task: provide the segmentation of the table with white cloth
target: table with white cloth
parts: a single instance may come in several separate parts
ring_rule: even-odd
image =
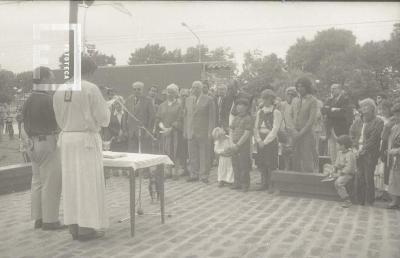
[[[134,236],[135,226],[135,211],[136,207],[135,193],[136,189],[135,182],[135,171],[139,169],[143,169],[155,166],[174,165],[170,158],[166,155],[145,154],[139,153],[121,153],[117,152],[103,151],[103,163],[105,168],[124,168],[129,169],[129,176],[130,198],[130,214],[131,232],[131,236]],[[164,224],[165,220],[165,212],[164,189],[164,169],[157,169],[159,174],[160,186],[160,197],[161,219],[161,223]]]

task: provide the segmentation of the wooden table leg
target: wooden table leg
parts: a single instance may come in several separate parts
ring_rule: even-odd
[[[165,222],[165,211],[164,186],[164,165],[160,165],[158,171],[159,174],[158,179],[159,180],[158,184],[160,187],[160,199],[161,217],[161,223],[164,224]]]
[[[133,168],[130,168],[129,172],[130,174],[129,179],[130,177],[130,215],[131,233],[131,237],[134,237],[135,231],[135,207],[136,203],[135,194],[135,172]]]

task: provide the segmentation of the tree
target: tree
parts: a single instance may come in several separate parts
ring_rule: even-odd
[[[267,85],[273,85],[275,81],[281,79],[287,71],[286,70],[284,59],[278,58],[276,54],[271,54],[267,56],[263,56],[261,51],[257,50],[253,51],[249,51],[244,54],[244,58],[243,71],[239,77],[243,84],[248,84],[249,88],[255,90]]]
[[[312,51],[312,45],[310,41],[308,41],[303,37],[298,39],[297,40],[296,44],[295,44],[288,49],[286,56],[286,62],[290,70],[293,70],[308,71],[311,69],[309,56],[311,56],[310,52]]]
[[[115,66],[116,64],[116,60],[114,56],[113,55],[109,56],[98,51],[94,51],[94,52],[90,54],[91,57],[95,62],[98,66],[105,66],[110,65]]]
[[[177,63],[182,62],[182,55],[180,50],[176,49],[172,51],[167,52],[166,48],[157,44],[152,45],[148,44],[143,48],[136,49],[134,53],[131,53],[128,63],[129,65],[142,64],[148,64],[171,63]]]
[[[9,103],[13,100],[14,96],[14,87],[16,86],[15,79],[15,75],[13,72],[6,70],[0,70],[0,103]]]
[[[22,89],[23,92],[29,92],[32,90],[33,82],[33,72],[31,71],[25,71],[27,72],[22,72],[16,75],[16,80],[17,86],[15,86],[19,89]]]
[[[344,51],[355,46],[356,39],[352,32],[347,30],[331,28],[317,33],[313,40],[307,41],[304,37],[297,40],[296,44],[290,47],[287,53],[286,59],[289,69],[296,69],[307,72],[316,73],[319,69],[321,62],[333,55],[344,52]]]
[[[97,50],[92,50],[94,51],[90,51],[89,56],[94,60],[98,67],[99,66],[116,65],[116,58],[112,55],[107,55]],[[65,57],[63,53],[59,58],[59,68],[62,69],[63,69],[65,65],[64,63]]]

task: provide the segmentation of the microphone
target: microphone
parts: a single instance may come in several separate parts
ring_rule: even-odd
[[[144,124],[133,114],[132,114],[120,99],[117,95],[116,97],[113,97],[112,102],[113,103],[117,102],[118,103],[120,104],[122,108],[126,111],[128,115],[140,124]],[[139,126],[139,129],[143,129],[152,139],[154,141],[158,140],[157,139],[149,130],[142,125],[143,126]]]

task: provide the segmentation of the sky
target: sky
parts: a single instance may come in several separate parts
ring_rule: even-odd
[[[250,50],[259,49],[265,55],[275,53],[281,58],[285,58],[286,52],[291,45],[295,44],[297,39],[301,37],[312,39],[317,32],[332,27],[351,30],[357,38],[357,43],[362,44],[372,40],[376,41],[389,39],[394,23],[400,22],[400,3],[390,2],[383,3],[377,2],[295,2],[217,2],[182,2],[96,1],[89,8],[79,7],[79,22],[82,26],[82,37],[89,43],[96,45],[97,50],[116,57],[117,65],[126,65],[131,52],[148,44],[158,43],[170,50],[178,48],[184,49],[197,45],[197,40],[182,23],[186,23],[199,36],[201,43],[207,45],[210,50],[222,46],[231,48],[235,55],[234,61],[241,65],[244,53]],[[57,68],[59,63],[58,57],[63,53],[68,34],[62,32],[42,33],[39,40],[33,38],[33,26],[39,24],[68,24],[69,6],[68,1],[24,1],[18,2],[4,1],[0,3],[0,68],[18,72],[31,70],[33,66],[33,47],[45,43],[51,47],[47,51],[48,67]],[[118,7],[114,3],[122,3],[125,11]],[[86,23],[82,22],[86,11]]]

